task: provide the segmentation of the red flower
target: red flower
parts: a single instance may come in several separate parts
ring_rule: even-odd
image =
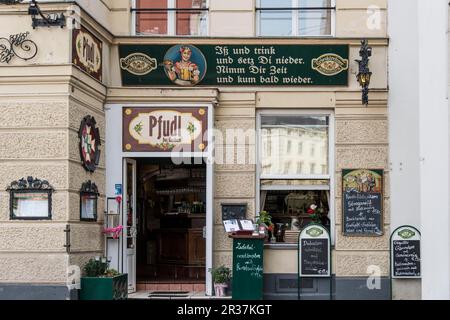
[[[314,214],[315,214],[315,210],[314,210],[310,208],[307,210],[307,213],[311,215]]]

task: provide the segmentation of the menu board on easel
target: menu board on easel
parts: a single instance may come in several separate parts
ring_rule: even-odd
[[[342,172],[342,216],[343,234],[347,236],[383,236],[383,170],[373,169],[344,169]]]
[[[310,224],[301,231],[299,238],[299,277],[330,277],[330,270],[331,250],[329,233],[323,226],[316,224]]]
[[[392,278],[421,278],[421,258],[420,247],[421,237],[420,233],[416,228],[409,226],[400,226],[392,233],[390,242],[391,254],[391,274]]]

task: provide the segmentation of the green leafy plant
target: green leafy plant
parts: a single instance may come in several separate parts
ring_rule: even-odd
[[[142,135],[141,133],[143,129],[143,127],[142,122],[138,122],[140,123],[136,124],[134,128],[135,132],[136,132],[140,135]]]
[[[105,276],[108,277],[115,277],[121,274],[116,270],[114,269],[107,269],[105,273]]]
[[[208,269],[212,276],[214,284],[215,283],[225,283],[231,280],[231,269],[223,265],[221,266],[216,268],[212,268]]]
[[[255,222],[259,225],[264,225],[269,231],[273,231],[274,225],[272,221],[272,216],[266,211],[261,211],[259,214],[258,218],[257,216],[257,222]]]
[[[120,273],[114,269],[110,269],[109,267],[109,263],[106,258],[97,258],[95,259],[90,259],[88,263],[84,266],[84,273],[85,273],[87,277],[114,277],[119,275]]]
[[[191,134],[193,134],[194,133],[196,129],[195,125],[191,122],[189,122],[187,129],[187,131]]]

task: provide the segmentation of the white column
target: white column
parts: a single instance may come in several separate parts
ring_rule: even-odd
[[[448,87],[448,39],[447,35],[448,25],[448,0],[418,0],[419,60],[409,68],[419,68],[419,131],[420,153],[420,177],[422,249],[422,299],[450,299],[450,260],[449,189],[449,119],[447,91]],[[405,12],[402,18],[406,24],[412,17]],[[404,77],[405,82],[415,81],[415,79]],[[411,4],[405,2],[405,7]]]
[[[388,104],[389,120],[389,149],[390,167],[389,171],[390,191],[390,222],[391,232],[401,225],[411,225],[421,230],[420,203],[420,175],[419,112],[419,70],[418,66],[419,56],[418,21],[417,4],[418,0],[409,0],[406,8],[404,0],[389,0],[388,9],[388,31],[390,40],[389,47],[389,100]],[[399,279],[392,281],[392,299],[397,300],[414,300],[421,299],[421,279],[413,280]]]
[[[407,5],[408,9],[406,14],[405,7],[405,0],[389,0],[389,35],[390,41],[389,50],[389,122],[390,190],[391,231],[402,225],[412,225],[420,230],[420,196],[419,135],[419,80],[418,61],[419,63],[418,40],[417,0],[408,0]]]

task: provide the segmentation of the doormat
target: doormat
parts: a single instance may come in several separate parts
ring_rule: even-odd
[[[149,294],[149,297],[188,297],[190,293],[189,291],[154,291]]]

